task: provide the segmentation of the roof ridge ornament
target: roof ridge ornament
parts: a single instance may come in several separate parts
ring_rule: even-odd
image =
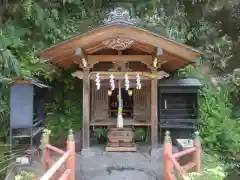
[[[108,13],[108,17],[107,18],[103,20],[104,25],[112,24],[117,23],[121,23],[131,25],[136,25],[136,20],[132,18],[131,17],[128,10],[126,10],[120,7],[117,7]]]

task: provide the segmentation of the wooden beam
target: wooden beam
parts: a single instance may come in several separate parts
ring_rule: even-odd
[[[101,75],[101,80],[108,80],[111,78],[107,75]],[[119,77],[121,76],[115,76],[114,79],[117,80],[124,80],[124,74],[123,76]],[[136,80],[136,77],[130,76],[129,75],[129,80]],[[97,78],[93,75],[91,75],[90,79],[94,80]],[[149,80],[149,78],[145,77],[141,77],[141,80]]]
[[[83,49],[81,48],[76,48],[75,52],[75,56],[79,57],[79,61],[78,59],[76,62],[81,68],[85,69],[89,69],[89,66],[88,61]]]
[[[95,78],[97,73],[101,76],[101,78],[105,76],[109,78],[107,79],[109,79],[110,74],[113,74],[115,78],[118,78],[123,79],[126,73],[127,75],[128,73],[129,79],[132,77],[136,78],[137,73],[140,77],[140,78],[155,79],[157,78],[156,74],[153,74],[145,72],[109,72],[103,71],[101,72],[91,72],[90,74],[90,78],[93,77]]]
[[[142,44],[143,43],[135,43],[130,47],[133,49],[138,50],[138,49],[145,52],[149,53],[153,53],[155,51],[155,47],[150,46]]]
[[[170,75],[164,71],[159,71],[154,74],[149,73],[145,72],[115,72],[100,71],[98,72],[91,72],[88,77],[90,79],[94,79],[96,78],[96,74],[99,73],[102,80],[103,79],[110,79],[110,74],[112,74],[114,75],[114,79],[124,79],[124,75],[127,73],[130,80],[131,79],[136,79],[136,75],[139,74],[141,78],[142,79],[146,80],[147,79],[163,79],[165,77],[169,77]],[[81,71],[77,71],[71,74],[73,75],[71,76],[76,77],[80,79],[83,79],[84,75],[85,74]]]
[[[85,48],[86,53],[91,54],[96,52],[102,49],[106,48],[102,43],[98,43],[100,44],[97,44],[88,48]]]
[[[83,79],[84,75],[85,74],[81,71],[77,71],[71,74],[73,75],[71,76],[76,77],[80,79]]]
[[[106,62],[116,62],[123,61],[121,62],[137,61],[148,62],[150,63],[153,59],[152,55],[88,55],[87,57],[89,62],[101,62],[99,61]]]

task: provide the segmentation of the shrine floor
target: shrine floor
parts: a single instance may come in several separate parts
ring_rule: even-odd
[[[133,153],[127,152],[105,152],[103,146],[92,147],[88,155],[82,155],[78,154],[77,157],[76,175],[76,179],[81,180],[132,180],[134,179],[139,180],[163,180],[163,147],[159,147],[158,152],[157,150],[157,155],[151,156],[149,153],[150,147],[146,145],[138,145],[138,151]]]

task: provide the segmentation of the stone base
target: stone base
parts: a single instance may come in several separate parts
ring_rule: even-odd
[[[155,158],[158,158],[163,157],[164,149],[163,147],[154,147],[156,148],[151,148],[150,151],[150,155]]]
[[[91,151],[90,147],[89,149],[82,149],[81,152],[81,156],[88,157],[94,156],[97,154],[95,152]]]

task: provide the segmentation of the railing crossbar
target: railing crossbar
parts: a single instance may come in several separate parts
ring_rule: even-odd
[[[180,165],[174,157],[169,154],[167,154],[167,157],[171,162],[177,171],[179,175],[180,175],[183,180],[186,180],[187,179],[187,175],[186,174],[183,170]]]
[[[65,153],[65,151],[64,151],[49,144],[47,144],[46,147],[47,148],[61,155]]]
[[[177,176],[183,180],[189,180],[188,174],[187,173],[191,170],[198,172],[200,171],[201,155],[201,144],[199,134],[198,132],[195,133],[195,137],[193,143],[193,147],[191,148],[186,149],[177,153],[172,154],[172,142],[169,131],[165,131],[164,146],[164,180],[176,180],[177,178],[175,174],[173,174],[173,171],[176,170]],[[182,167],[178,161],[183,156],[192,156],[192,160],[183,166]]]
[[[177,180],[177,178],[170,172],[167,173],[169,179],[172,180]]]
[[[194,168],[194,166],[195,168],[197,164],[194,162],[189,162],[189,163],[183,166],[182,167],[183,170],[188,172],[190,170]]]
[[[183,151],[178,152],[172,155],[174,158],[180,158],[181,157],[195,152],[197,149],[196,147],[192,147],[192,148],[187,149]]]
[[[72,170],[68,169],[66,170],[65,170],[61,177],[60,176],[59,180],[67,180],[70,175],[70,174]]]
[[[61,157],[59,159],[46,173],[42,176],[40,180],[49,180],[56,172],[62,165],[67,159],[69,157],[70,153],[68,150],[65,154],[64,152],[64,155]]]

